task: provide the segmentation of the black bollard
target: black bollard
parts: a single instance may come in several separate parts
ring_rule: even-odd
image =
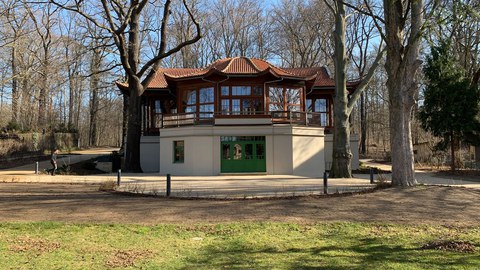
[[[372,168],[370,168],[370,184],[373,184],[374,182],[374,169]]]
[[[327,172],[324,172],[323,177],[323,178],[324,194],[328,194],[328,177]]]
[[[39,163],[37,160],[35,167],[35,174],[38,174],[39,172]]]
[[[166,196],[169,197],[171,192],[171,175],[169,174],[167,174],[166,183]]]
[[[117,186],[120,186],[121,180],[121,169],[118,169],[117,176]]]

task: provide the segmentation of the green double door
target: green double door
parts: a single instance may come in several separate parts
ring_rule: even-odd
[[[221,146],[221,173],[237,173],[260,172],[266,172],[265,140],[265,137],[248,137],[245,136],[241,137],[222,137]]]

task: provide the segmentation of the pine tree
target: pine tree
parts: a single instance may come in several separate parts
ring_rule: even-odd
[[[478,87],[470,85],[470,80],[464,76],[464,72],[450,52],[448,43],[444,42],[438,46],[431,47],[431,55],[427,57],[427,63],[423,70],[427,80],[427,84],[424,93],[424,103],[420,110],[419,117],[425,130],[430,131],[433,135],[441,138],[441,141],[435,146],[439,150],[446,150],[450,145],[451,155],[451,169],[455,171],[455,151],[460,142],[466,142],[474,145],[478,145],[480,136],[480,124],[478,118],[480,96]]]

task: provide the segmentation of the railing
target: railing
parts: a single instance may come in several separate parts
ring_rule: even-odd
[[[162,128],[175,127],[191,125],[213,125],[214,121],[213,112],[205,112],[197,113],[191,112],[193,113],[183,113],[164,115],[162,125],[158,127]]]
[[[257,112],[253,113],[250,111],[243,112],[239,111],[240,112],[196,112],[172,114],[155,114],[154,117],[155,120],[153,129],[176,127],[194,125],[215,125],[215,118],[223,118],[221,119],[230,118],[271,118],[271,124],[288,124],[323,127],[329,126],[328,113],[301,112],[299,111],[287,111]]]
[[[297,111],[275,111],[271,112],[272,122],[275,123],[282,123],[302,125],[309,126],[319,126],[323,127],[330,126],[328,123],[328,113],[303,112]]]

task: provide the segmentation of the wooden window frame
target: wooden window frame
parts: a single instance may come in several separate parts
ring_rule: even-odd
[[[265,106],[264,102],[265,90],[262,85],[258,84],[227,84],[219,86],[220,90],[219,101],[219,110],[223,116],[235,115],[236,116],[241,116],[264,115],[265,113]],[[249,87],[250,89],[248,95],[234,95],[233,92],[234,87]],[[234,100],[239,100],[239,108],[238,112],[233,110],[233,106]],[[223,101],[228,99],[228,111],[224,112],[224,108]],[[256,103],[254,101],[258,101],[260,105],[259,106],[263,110],[257,111],[255,106],[251,105]],[[244,101],[248,101],[250,102],[249,111],[246,111],[244,105]],[[255,90],[262,89],[261,94],[256,94]],[[223,94],[225,88],[229,88],[227,94]]]
[[[305,110],[304,97],[304,92],[305,88],[303,86],[287,85],[270,85],[269,84],[267,92],[269,94],[265,97],[267,97],[267,104],[266,108],[268,109],[268,112],[271,112],[270,107],[271,104],[281,105],[281,108],[282,106],[284,112],[289,111],[289,107],[298,107],[300,108],[296,111],[299,112],[304,112]],[[292,89],[297,90],[300,92],[299,101],[301,103],[291,103],[287,102],[287,89]],[[273,88],[282,89],[282,102],[271,102],[270,93],[270,88]]]
[[[194,113],[198,118],[200,115],[209,114],[211,117],[199,117],[202,118],[212,118],[215,112],[216,104],[216,91],[214,86],[197,86],[193,87],[186,88],[181,90],[181,94],[178,101],[182,104],[182,113]],[[211,89],[213,96],[212,102],[200,102],[200,94],[203,89]],[[195,103],[187,103],[183,104],[184,100],[184,96],[188,100],[188,96],[189,92],[195,92]],[[201,106],[212,106],[213,111],[201,111]],[[187,110],[188,107],[195,108],[195,111],[189,112]]]
[[[312,111],[310,112],[318,113],[322,113],[327,114],[327,125],[324,127],[333,127],[333,112],[332,108],[333,104],[333,99],[329,96],[316,96],[312,97],[308,97],[305,101],[310,100],[312,101]],[[318,100],[322,100],[320,99],[326,100],[326,111],[316,111],[315,106],[315,101]],[[308,110],[307,106],[305,103],[306,108],[306,112]],[[320,122],[321,124],[321,119]]]

